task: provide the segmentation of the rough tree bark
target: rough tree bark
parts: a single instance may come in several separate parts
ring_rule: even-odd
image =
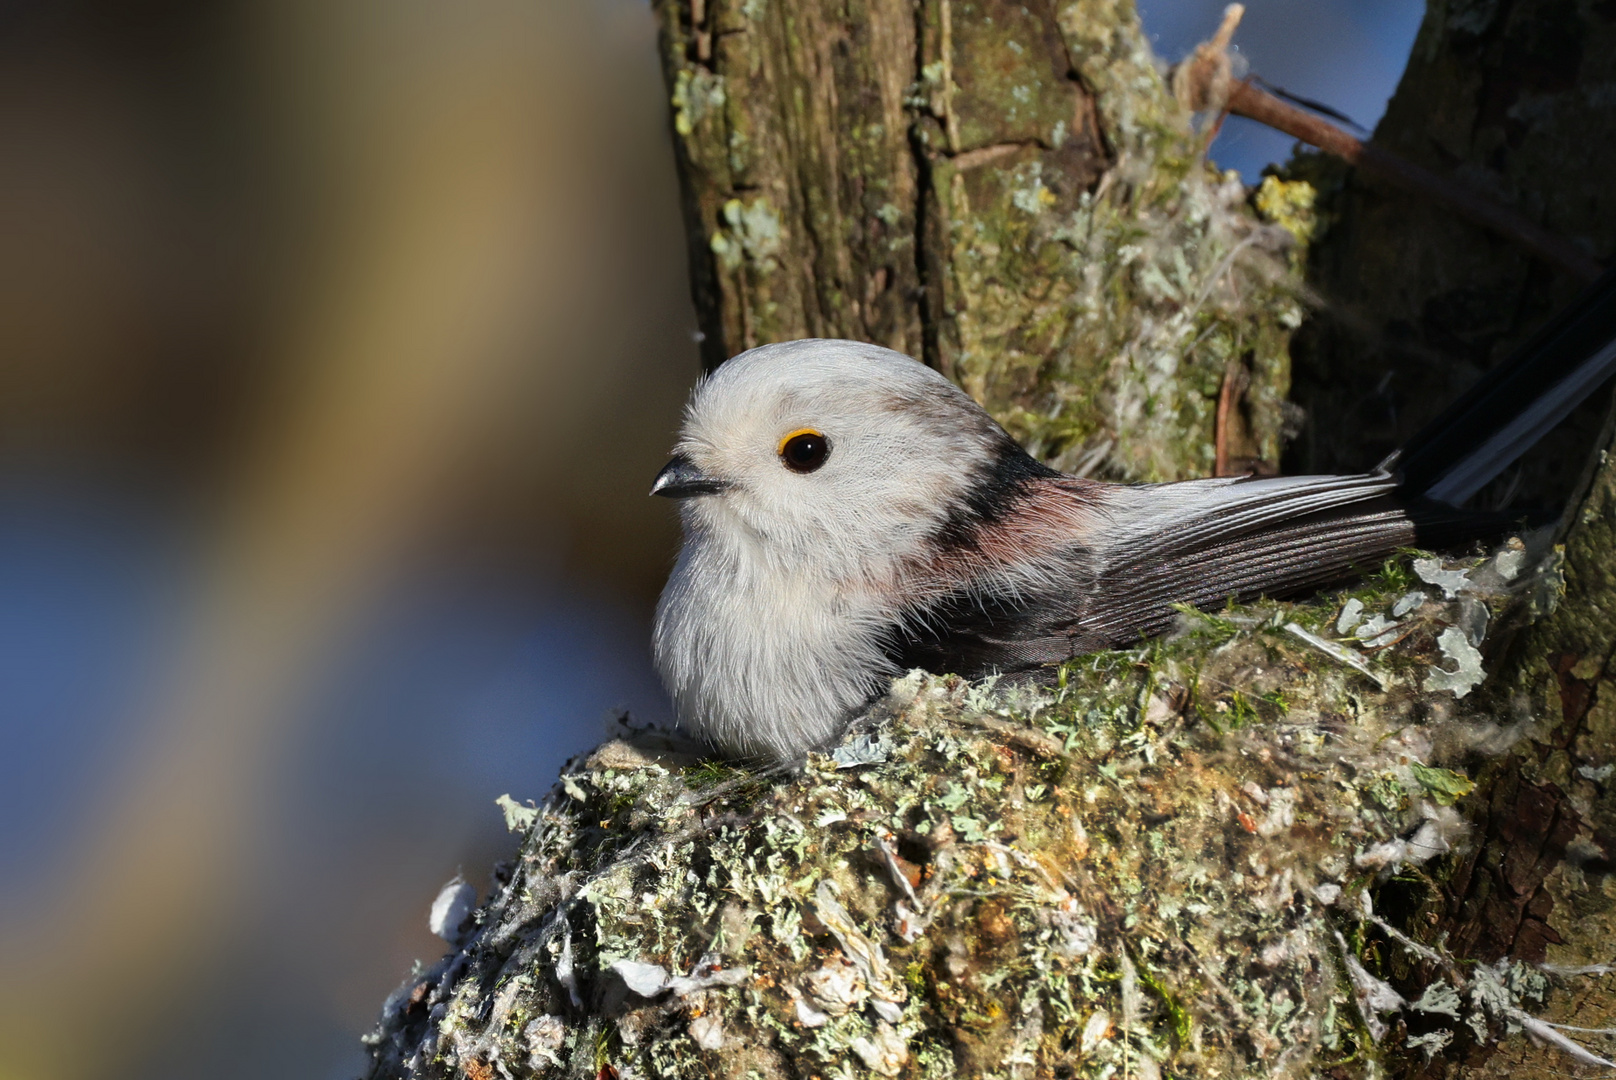
[[[505,804],[523,845],[481,910],[446,932],[459,944],[394,994],[372,1036],[373,1076],[1115,1076],[1564,1074],[1606,1048],[1549,1022],[1601,1028],[1616,1010],[1609,944],[1616,926],[1616,460],[1588,454],[1601,412],[1593,405],[1526,481],[1575,495],[1562,550],[1543,540],[1461,560],[1399,559],[1348,593],[1193,618],[1166,640],[1069,664],[1048,691],[1013,694],[916,673],[898,683],[837,751],[788,776],[759,776],[690,757],[655,734],[630,734],[579,760],[539,805]],[[1465,225],[1315,160],[1251,193],[1204,164],[1200,137],[1164,87],[1126,0],[661,0],[657,3],[708,363],[756,343],[803,335],[864,337],[921,356],[962,383],[1047,461],[1118,478],[1160,479],[1277,465],[1286,433],[1290,338],[1309,297],[1323,296],[1297,344],[1300,397],[1313,411],[1297,460],[1359,468],[1522,335],[1573,286]],[[1378,137],[1430,166],[1487,187],[1608,258],[1616,207],[1577,155],[1616,155],[1616,137],[1590,148],[1579,134],[1609,123],[1612,16],[1597,2],[1435,0],[1403,86]]]
[[[1369,178],[1330,166],[1313,172],[1329,203],[1327,235],[1313,248],[1309,280],[1327,301],[1298,337],[1294,396],[1313,418],[1291,449],[1295,470],[1339,471],[1359,468],[1398,445],[1573,296],[1581,283],[1462,218]],[[1616,199],[1610,179],[1616,155],[1616,13],[1606,4],[1568,0],[1432,0],[1403,78],[1374,137],[1378,144],[1522,212],[1604,261],[1616,250]],[[1608,394],[1593,401],[1500,486],[1539,493],[1545,502],[1564,500],[1580,475],[1608,404]]]
[[[1031,449],[1064,468],[1134,479],[1171,479],[1205,474],[1217,467],[1219,394],[1227,379],[1241,387],[1239,410],[1224,401],[1224,467],[1274,467],[1280,450],[1289,334],[1299,319],[1285,249],[1292,237],[1258,220],[1238,183],[1205,167],[1201,141],[1167,92],[1127,2],[1086,0],[1058,5],[1017,0],[875,0],[775,3],[698,1],[657,5],[672,98],[705,360],[710,365],[762,342],[805,336],[843,336],[875,341],[925,359],[982,399]]]

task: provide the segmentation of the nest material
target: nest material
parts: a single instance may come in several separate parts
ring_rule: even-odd
[[[1518,544],[1483,562],[1394,564],[1358,592],[1301,606],[1268,604],[1215,615],[1189,613],[1173,638],[1070,663],[1052,685],[1009,687],[910,673],[860,721],[843,745],[790,776],[767,776],[616,740],[573,765],[541,806],[505,805],[525,840],[461,947],[395,992],[370,1043],[376,1077],[991,1076],[1316,1075],[1331,1067],[1364,1072],[1386,1053],[1433,1053],[1455,1041],[1491,1040],[1526,1015],[1543,977],[1517,964],[1467,970],[1374,913],[1370,893],[1393,874],[1418,892],[1422,865],[1466,842],[1455,804],[1471,787],[1464,766],[1507,745],[1508,727],[1466,714],[1461,699],[1480,676],[1487,626],[1511,595],[1552,595],[1553,576],[1529,572]]]

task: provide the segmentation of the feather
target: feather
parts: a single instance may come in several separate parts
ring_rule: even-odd
[[[1069,478],[1033,481],[1016,516],[1054,523],[1071,520],[1062,501],[1081,500],[1092,521],[1079,535],[1068,530],[1063,547],[1050,541],[1016,550],[1016,557],[1040,565],[1044,584],[1031,592],[1000,587],[990,574],[944,600],[919,604],[893,646],[900,663],[976,676],[1060,662],[1096,649],[1125,646],[1171,627],[1182,604],[1211,609],[1228,602],[1293,595],[1337,582],[1437,533],[1448,542],[1500,530],[1508,521],[1497,515],[1478,515],[1424,502],[1404,503],[1395,496],[1396,482],[1382,472],[1352,476],[1201,480],[1140,487],[1074,482]],[[1017,567],[1005,566],[998,580],[1016,579]]]
[[[1166,629],[1175,617],[1175,604],[1209,608],[1230,601],[1246,601],[1263,596],[1282,597],[1334,583],[1358,568],[1376,564],[1398,549],[1416,543],[1417,531],[1407,512],[1383,497],[1368,504],[1360,503],[1207,536],[1196,546],[1183,546],[1167,557],[1123,559],[1100,572],[1095,593],[1076,624],[1081,641],[1089,647],[1114,647]]]
[[[1258,532],[1275,523],[1373,500],[1396,490],[1396,481],[1385,473],[1355,475],[1257,478],[1243,477],[1183,481],[1179,483],[1108,487],[1101,505],[1106,518],[1104,558],[1123,557],[1141,547],[1156,556],[1200,549],[1209,543],[1237,535]]]
[[[1616,269],[1612,269],[1413,437],[1381,467],[1399,471],[1404,491],[1458,506],[1502,472],[1616,373]]]

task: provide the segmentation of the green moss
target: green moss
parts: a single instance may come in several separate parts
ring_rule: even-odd
[[[1288,377],[1286,343],[1301,314],[1287,248],[1248,213],[1241,184],[1214,173],[1190,151],[1188,129],[1179,129],[1177,156],[1155,143],[1151,158],[1118,163],[1118,174],[1129,178],[1095,193],[1057,198],[1046,184],[1044,159],[1028,150],[1019,166],[958,172],[941,163],[932,175],[952,236],[941,361],[945,370],[982,402],[1033,452],[1062,468],[1134,480],[1167,480],[1207,474],[1213,468],[1218,396],[1231,364],[1241,366],[1249,383],[1236,457],[1278,462],[1282,401]]]
[[[1367,656],[1385,688],[1282,629],[1290,623],[1329,627],[1341,597],[1300,605],[1266,603],[1185,618],[1183,631],[1130,650],[1099,653],[1065,665],[1040,689],[911,674],[858,725],[890,748],[886,761],[847,770],[817,755],[797,774],[764,778],[720,762],[677,766],[618,742],[580,763],[539,810],[508,884],[491,900],[483,938],[420,979],[444,1014],[435,1027],[400,1009],[372,1040],[400,1060],[427,1043],[443,1058],[433,1077],[497,1058],[514,1076],[573,1076],[605,1065],[660,1076],[860,1074],[875,1065],[896,1075],[999,1075],[1006,1060],[1091,1078],[1146,1066],[1184,1078],[1311,1071],[1336,1058],[1362,1071],[1373,1068],[1373,1014],[1364,1014],[1340,951],[1384,978],[1402,947],[1364,920],[1358,897],[1377,879],[1420,879],[1405,843],[1468,783],[1461,759],[1434,755],[1478,729],[1430,706],[1419,685],[1451,610],[1433,602],[1408,636]],[[735,971],[734,982],[640,999],[609,971],[618,961],[660,965],[672,976]],[[524,1024],[562,1016],[571,1035],[552,1060],[528,1052]],[[1401,594],[1369,582],[1352,595],[1384,612]],[[563,977],[569,956],[583,1007],[572,1007]],[[829,997],[814,979],[843,980]]]

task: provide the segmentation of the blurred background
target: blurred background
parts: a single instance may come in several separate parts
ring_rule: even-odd
[[[358,1038],[413,962],[441,954],[425,916],[437,888],[458,871],[483,891],[491,864],[515,849],[492,800],[541,796],[564,759],[598,742],[615,716],[668,717],[647,654],[648,617],[677,542],[673,508],[645,497],[698,369],[663,91],[647,0],[0,0],[0,1041],[0,1078],[349,1077],[363,1066]],[[1257,74],[1372,126],[1395,85],[1422,14],[1417,0],[1252,0],[1237,42]],[[1177,60],[1217,26],[1223,0],[1141,0],[1145,24],[1163,58]],[[1291,151],[1287,138],[1231,118],[1212,153],[1249,179]]]

